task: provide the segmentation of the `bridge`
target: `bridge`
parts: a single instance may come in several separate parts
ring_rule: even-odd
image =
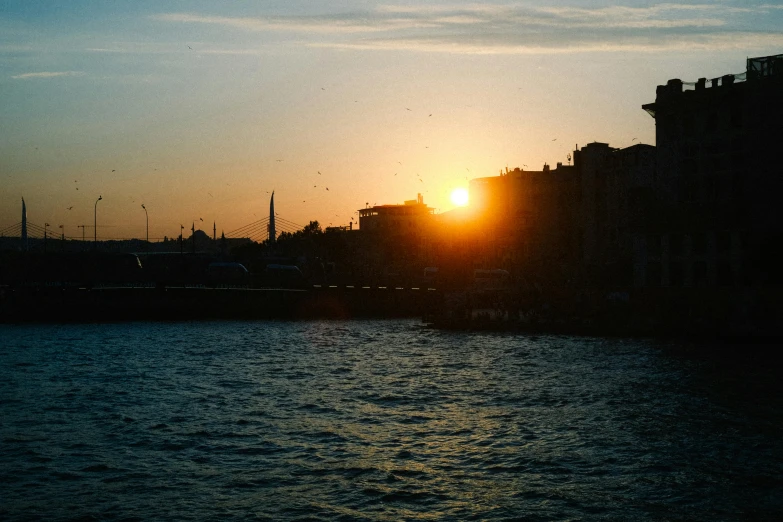
[[[27,228],[27,238],[36,240],[53,239],[59,239],[63,238],[69,241],[92,241],[92,238],[85,234],[85,229],[93,229],[94,225],[77,225],[83,232],[81,237],[55,233],[61,226],[54,228],[47,224],[43,226],[28,221],[26,224]],[[265,218],[255,221],[226,233],[225,237],[231,239],[249,239],[255,242],[259,242],[268,239],[270,218]],[[278,216],[275,218],[277,232],[292,233],[300,231],[305,227]],[[0,230],[0,238],[17,238],[22,239],[24,225],[21,221]],[[136,240],[143,241],[143,238],[113,237],[98,236],[98,241],[119,241]]]

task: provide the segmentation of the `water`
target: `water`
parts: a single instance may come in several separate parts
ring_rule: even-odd
[[[421,328],[415,321],[356,321],[348,322],[230,322],[73,325],[0,325],[0,518],[7,520],[412,520],[719,520],[780,519],[783,513],[783,395],[776,379],[781,367],[738,356],[716,358],[681,346],[641,340],[439,332]]]

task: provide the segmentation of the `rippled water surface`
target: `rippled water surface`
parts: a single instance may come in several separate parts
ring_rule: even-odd
[[[641,340],[439,332],[421,328],[416,321],[358,321],[350,322],[234,322],[0,326],[0,519],[165,520],[402,520],[409,519],[490,520],[770,520],[783,518],[783,420],[779,365],[738,355],[715,357],[703,350],[695,354],[686,347]]]

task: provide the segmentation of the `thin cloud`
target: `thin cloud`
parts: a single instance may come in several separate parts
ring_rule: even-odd
[[[654,51],[679,49],[710,48],[714,50],[733,48],[755,48],[781,44],[783,36],[768,19],[774,6],[767,5],[752,7],[721,4],[681,4],[670,3],[643,7],[622,6],[586,7],[483,4],[467,5],[381,6],[371,11],[315,16],[237,17],[212,16],[189,13],[173,13],[154,15],[154,20],[175,23],[206,24],[247,31],[295,33],[308,39],[303,45],[347,49],[378,50],[409,50],[432,52],[494,54],[632,50]],[[767,30],[749,30],[760,18],[768,25]]]
[[[684,35],[663,40],[642,37],[613,40],[586,39],[575,41],[533,40],[514,42],[509,39],[489,41],[464,41],[458,42],[445,38],[383,40],[379,39],[369,41],[334,43],[309,43],[310,47],[324,47],[351,50],[402,50],[416,52],[430,52],[460,54],[552,54],[583,52],[651,52],[704,50],[702,51],[756,49],[783,46],[783,34],[769,34],[741,32],[728,34]]]
[[[411,22],[391,19],[379,20],[366,17],[324,16],[305,17],[301,16],[293,17],[240,17],[208,16],[189,13],[170,13],[166,14],[153,15],[152,19],[160,21],[214,25],[253,31],[271,31],[333,33],[357,33],[383,31],[408,27],[414,27]]]
[[[11,76],[11,78],[24,80],[31,79],[51,78],[58,77],[76,76],[80,76],[84,74],[83,72],[73,71],[65,71],[51,72],[47,71],[45,72],[37,72],[25,73],[17,75]]]

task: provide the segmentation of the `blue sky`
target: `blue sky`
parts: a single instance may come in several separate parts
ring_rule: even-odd
[[[0,227],[17,223],[23,195],[33,223],[65,224],[66,235],[78,236],[76,225],[91,222],[94,200],[102,194],[100,237],[142,236],[144,224],[143,202],[150,211],[150,236],[177,235],[180,223],[215,221],[226,232],[263,217],[272,189],[281,215],[297,223],[347,224],[366,203],[397,203],[423,192],[425,200],[440,211],[448,210],[450,190],[467,184],[467,178],[496,174],[501,168],[528,165],[533,169],[563,161],[575,146],[598,140],[622,148],[637,140],[654,144],[654,122],[639,106],[654,100],[655,86],[677,76],[686,81],[744,71],[746,57],[783,53],[783,6],[769,2],[447,2],[330,2],[314,7],[312,2],[190,2],[4,1],[0,13],[0,151]]]

